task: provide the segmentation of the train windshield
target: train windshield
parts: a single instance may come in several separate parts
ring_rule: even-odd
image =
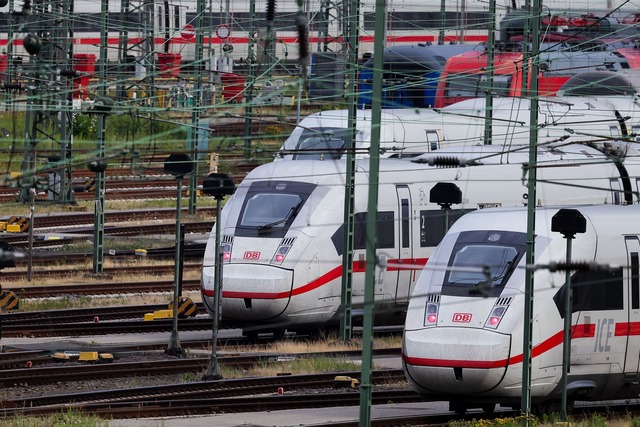
[[[474,231],[472,232],[463,232],[458,239],[451,254],[443,288],[443,294],[461,296],[498,296],[526,250],[525,243],[526,234],[520,233],[497,231]]]
[[[468,74],[461,73],[457,74],[448,74],[446,85],[446,96],[451,97],[467,97],[471,98],[481,96],[489,85],[485,76],[480,74]],[[497,96],[509,96],[511,83],[511,75],[495,75],[492,88],[488,88]]]
[[[274,182],[254,182],[249,189],[243,203],[236,227],[236,234],[244,236],[259,236],[267,234],[271,237],[282,237],[286,232],[316,186],[314,184],[282,181]]]
[[[293,157],[294,160],[299,159],[309,160],[330,159],[340,159],[342,156],[346,147],[348,146],[347,142],[351,139],[351,134],[352,130],[344,128],[310,128],[304,130],[300,136],[296,145],[296,152]]]

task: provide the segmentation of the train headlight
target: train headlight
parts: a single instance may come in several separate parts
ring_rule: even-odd
[[[230,262],[231,258],[231,253],[232,245],[228,243],[226,243],[221,245],[221,248],[223,263],[227,263]]]
[[[497,328],[507,309],[507,306],[494,306],[493,310],[485,323],[485,327],[495,329]]]
[[[280,245],[277,250],[275,254],[271,261],[272,264],[275,264],[280,265],[285,259],[290,249],[290,245]]]
[[[435,326],[437,321],[439,306],[437,303],[432,302],[428,302],[426,306],[424,324],[424,326]]]

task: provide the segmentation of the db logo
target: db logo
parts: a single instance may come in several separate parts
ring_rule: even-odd
[[[471,321],[472,315],[469,313],[455,313],[452,318],[452,322],[464,323],[468,323]]]
[[[246,251],[244,254],[244,259],[257,260],[260,258],[260,252],[254,251]]]

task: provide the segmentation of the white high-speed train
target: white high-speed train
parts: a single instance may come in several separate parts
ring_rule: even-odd
[[[462,413],[471,407],[492,411],[496,404],[519,409],[522,390],[524,310],[527,208],[477,211],[464,216],[453,225],[433,254],[417,282],[408,309],[403,340],[403,363],[406,375],[413,388],[426,397],[450,401],[450,409]],[[585,264],[592,263],[609,269],[574,270],[570,273],[572,292],[570,358],[567,380],[567,398],[569,409],[575,400],[605,400],[639,397],[640,386],[637,380],[640,360],[640,221],[640,206],[568,206],[579,211],[586,220],[586,232],[572,239],[571,262]],[[567,240],[561,233],[552,231],[552,218],[561,208],[544,207],[535,210],[535,261],[531,344],[532,356],[530,388],[533,408],[544,412],[557,407],[562,394],[563,340],[565,311],[566,271],[544,268],[550,264],[566,262]]]
[[[249,333],[260,330],[277,332],[302,330],[327,326],[338,321],[340,311],[344,216],[345,161],[300,160],[291,162],[274,162],[260,166],[249,173],[222,210],[220,239],[223,258],[222,321],[242,327]],[[469,166],[443,168],[397,159],[381,159],[379,176],[378,235],[377,257],[379,261],[376,290],[376,321],[399,325],[403,321],[409,297],[421,269],[444,234],[445,226],[444,214],[439,205],[430,199],[431,190],[437,183],[446,182],[456,184],[462,193],[461,203],[449,211],[449,223],[469,210],[499,206],[522,206],[527,203],[526,174],[522,164],[528,162],[528,148],[524,146],[509,151],[497,146],[463,146],[439,151],[417,157],[426,163],[436,157],[464,159]],[[590,146],[568,145],[563,147],[539,147],[538,152],[538,199],[532,202],[541,206],[560,203],[589,204],[593,203],[628,204],[636,202],[640,167],[631,152],[638,153],[631,147],[624,164]],[[353,301],[356,308],[363,302],[367,204],[369,181],[368,161],[358,161],[355,170]],[[211,310],[214,289],[215,228],[209,238],[203,262],[201,290],[206,307]]]
[[[617,139],[640,139],[640,109],[635,96],[564,96],[541,98],[538,103],[539,144],[565,144],[569,142],[589,143],[604,146],[615,145]],[[473,98],[439,109],[382,109],[380,123],[380,151],[382,157],[414,157],[422,153],[437,151],[453,144],[483,144],[485,124],[485,98]],[[352,134],[347,110],[329,110],[311,114],[303,118],[283,144],[276,156],[276,160],[321,159],[340,159],[344,153]],[[527,145],[530,137],[530,116],[531,100],[517,97],[503,97],[493,99],[492,145]],[[355,131],[355,155],[360,158],[368,158],[371,140],[372,118],[371,110],[358,110]]]

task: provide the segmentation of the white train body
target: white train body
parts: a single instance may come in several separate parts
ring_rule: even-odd
[[[413,157],[421,153],[433,152],[451,145],[484,144],[485,114],[485,98],[478,98],[462,101],[438,110],[428,109],[382,109],[380,123],[380,152],[382,157]],[[538,139],[540,144],[566,144],[570,142],[589,142],[596,145],[617,147],[616,139],[637,138],[640,133],[640,111],[634,96],[606,97],[581,97],[567,96],[542,98],[538,102],[539,114],[538,121],[540,129]],[[322,159],[341,158],[351,137],[351,129],[347,110],[328,110],[311,114],[303,118],[283,144],[275,160]],[[528,144],[531,100],[522,98],[504,97],[493,99],[492,145],[519,145]],[[356,123],[355,154],[358,158],[369,158],[372,125],[371,110],[358,110]]]
[[[220,239],[223,256],[222,317],[231,324],[273,330],[293,330],[330,324],[338,319],[341,293],[345,172],[345,161],[300,160],[293,162],[275,162],[258,167],[249,173],[222,210]],[[522,164],[528,162],[526,149],[505,155],[501,146],[480,146],[441,151],[442,155],[461,156],[462,151],[472,158],[481,158],[475,166],[443,169],[399,159],[382,159],[379,172],[378,241],[377,256],[380,261],[376,290],[377,321],[395,324],[403,321],[410,293],[421,269],[444,234],[444,216],[438,204],[430,202],[430,190],[439,182],[455,183],[462,192],[462,203],[450,211],[449,221],[468,210],[496,206],[523,206],[526,202],[526,190]],[[629,162],[618,166],[596,149],[580,145],[569,145],[563,148],[539,149],[539,165],[567,167],[543,167],[538,170],[538,205],[565,203],[632,203],[632,192],[637,190],[636,177],[640,177],[640,167]],[[369,183],[368,161],[357,161],[355,176],[355,248],[353,258],[353,301],[356,308],[362,303],[364,292],[365,237],[364,229]],[[207,308],[211,309],[214,289],[215,227],[209,238],[203,262],[202,292]]]
[[[409,305],[403,341],[403,362],[406,375],[413,388],[425,396],[451,402],[451,409],[461,412],[469,408],[493,408],[494,404],[519,407],[522,389],[526,234],[527,226],[527,209],[491,209],[466,215],[453,225],[436,250],[418,280]],[[640,346],[640,290],[638,257],[640,253],[640,206],[574,206],[586,219],[586,232],[572,239],[572,262],[590,262],[612,267],[610,271],[572,271],[573,304],[571,350],[567,389],[570,400],[600,400],[637,397],[640,392],[638,381]],[[534,272],[531,389],[532,402],[545,410],[551,402],[560,400],[561,389],[566,272],[541,268]],[[535,265],[566,261],[567,241],[560,233],[551,231],[551,220],[560,208],[536,208],[535,221]],[[478,271],[489,265],[491,279]]]
[[[146,36],[142,28],[143,20],[153,24],[152,32],[158,53],[163,51],[166,42],[171,53],[180,54],[185,61],[192,61],[195,56],[193,31],[184,32],[186,26],[197,25],[197,0],[191,0],[132,0],[128,11],[123,11],[121,0],[109,0],[110,25],[109,36],[109,60],[117,60],[118,31],[124,28],[128,31],[129,46],[133,48]],[[250,12],[251,1],[220,1],[211,1],[203,16],[204,40],[207,58],[211,55],[222,55],[225,43],[234,47],[229,55],[234,59],[247,58],[249,42],[253,33],[254,52],[259,49],[266,32],[266,0],[255,0],[255,15]],[[389,1],[387,7],[385,35],[388,47],[406,44],[437,42],[441,23],[439,18],[440,2],[429,1],[421,2]],[[459,0],[445,0],[446,15],[445,24],[447,40],[471,43],[487,41],[486,25],[489,15],[485,0],[467,0],[462,7]],[[321,45],[330,39],[330,51],[340,51],[341,23],[338,17],[343,6],[339,3],[324,4],[328,9],[321,9],[322,2],[305,2],[305,15],[308,20],[309,43],[311,52],[322,51]],[[74,4],[74,53],[99,55],[99,18],[101,2],[90,0],[76,0]],[[276,2],[276,20],[272,29],[276,42],[275,54],[278,59],[295,60],[298,54],[298,39],[296,19],[298,12],[298,0],[281,0]],[[620,0],[562,0],[549,5],[555,11],[570,11],[575,14],[594,12],[602,16],[613,8],[623,6],[613,15],[621,17],[630,12],[637,12],[637,8],[629,7]],[[362,53],[373,51],[375,15],[375,0],[364,0],[360,5],[361,38],[359,48]],[[6,45],[10,18],[15,22],[15,52],[29,59],[19,42],[29,32],[6,6],[0,9],[0,45]],[[511,0],[498,3],[496,19],[499,23],[512,8]],[[14,0],[14,12],[20,13],[23,1]],[[143,19],[142,12],[144,4],[151,6],[144,13],[151,16]],[[332,16],[327,22],[323,22],[323,16]],[[523,7],[523,2],[517,2],[518,7]]]

